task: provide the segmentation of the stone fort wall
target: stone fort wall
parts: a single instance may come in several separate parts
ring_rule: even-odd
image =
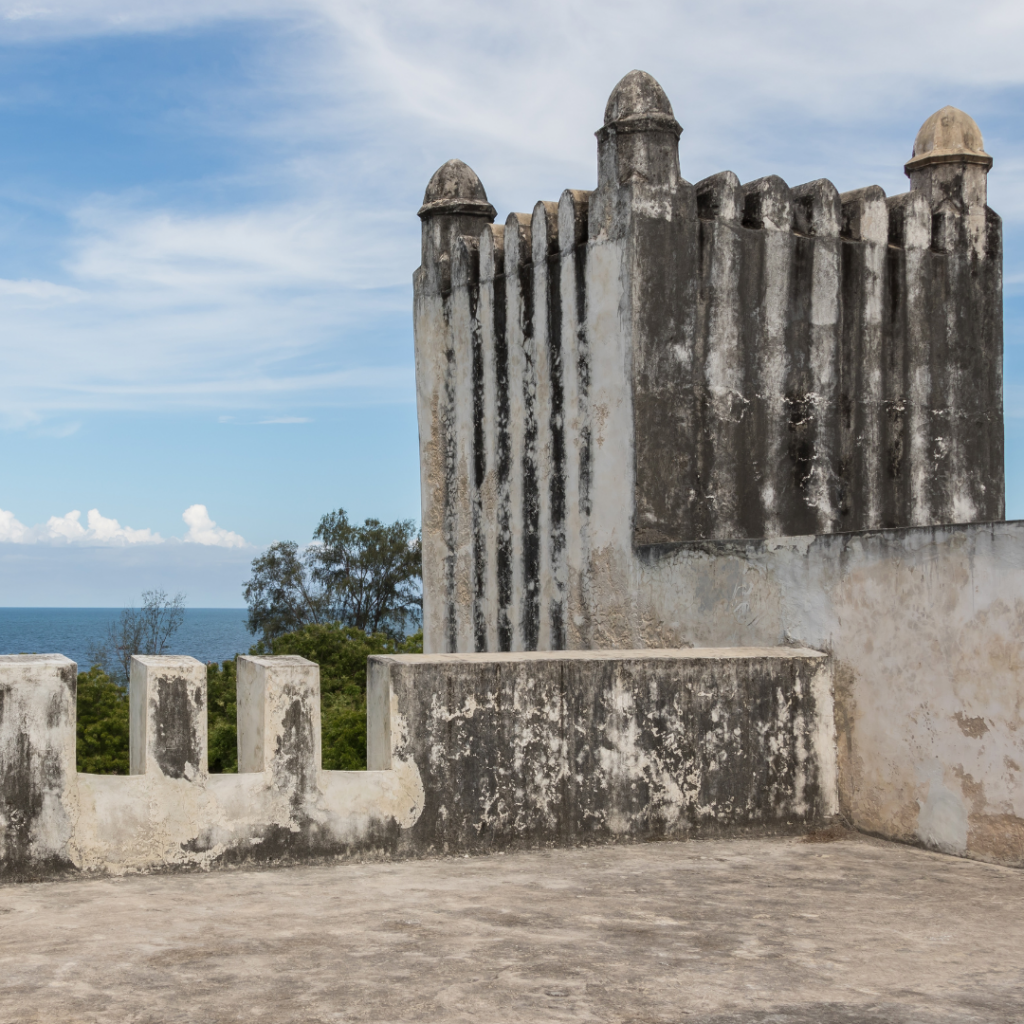
[[[237,775],[208,773],[205,667],[189,658],[134,658],[131,682],[131,775],[102,777],[75,771],[76,665],[59,655],[0,657],[0,879],[68,873],[170,870],[317,859],[467,853],[529,846],[783,830],[824,824],[838,811],[856,828],[950,853],[1024,867],[1024,523],[1003,522],[1000,222],[984,202],[990,158],[971,119],[948,107],[924,123],[908,166],[911,192],[888,199],[875,187],[841,195],[824,180],[791,189],[775,177],[742,185],[727,171],[692,186],[679,176],[678,124],[658,83],[634,71],[613,92],[598,139],[598,189],[570,192],[500,226],[476,175],[454,160],[435,173],[422,206],[423,260],[414,284],[422,481],[425,655],[370,659],[367,772],[325,772],[321,765],[318,667],[297,657],[239,658]]]
[[[775,175],[744,184],[727,171],[692,185],[679,175],[678,126],[666,95],[650,76],[633,71],[612,92],[598,136],[597,190],[572,190],[498,223],[477,175],[456,160],[441,167],[430,182],[422,209],[422,264],[415,276],[417,383],[420,421],[427,650],[585,649],[603,644],[593,617],[595,576],[609,547],[801,535],[1003,519],[1001,223],[986,204],[987,156],[974,121],[949,107],[925,123],[908,168],[912,191],[888,198],[876,185],[840,195],[825,179],[791,188]],[[613,536],[626,509],[628,537]]]
[[[598,137],[598,182],[595,191],[572,191],[498,224],[477,176],[457,160],[438,169],[424,196],[422,264],[414,276],[423,517],[425,650],[434,651],[599,650],[797,645],[830,653],[834,666],[840,806],[856,828],[953,853],[1024,866],[1024,524],[1003,521],[1001,227],[985,200],[990,158],[974,121],[950,106],[927,118],[906,168],[912,189],[892,198],[873,186],[840,195],[827,180],[790,188],[776,176],[742,184],[728,171],[691,185],[679,176],[679,128],[667,98],[650,76],[633,71],[612,92]]]
[[[368,669],[368,772],[322,770],[318,666],[296,656],[238,658],[238,774],[210,774],[207,759],[206,666],[188,657],[135,657],[130,686],[131,775],[98,775],[76,772],[76,664],[59,655],[0,656],[0,881],[83,873],[153,872],[331,860],[479,853],[538,846],[802,829],[830,821],[838,805],[831,660],[817,651],[769,648],[726,651],[631,651],[566,654],[399,656],[372,658]]]

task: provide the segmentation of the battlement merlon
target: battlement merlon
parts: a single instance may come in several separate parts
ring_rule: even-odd
[[[426,634],[452,651],[575,646],[589,628],[586,594],[596,585],[592,552],[615,552],[623,564],[645,547],[694,541],[815,535],[871,529],[990,521],[1003,519],[1001,222],[986,204],[986,176],[992,161],[968,115],[946,107],[922,125],[907,165],[912,190],[890,198],[876,185],[842,194],[826,179],[792,187],[774,174],[744,184],[728,170],[692,184],[679,175],[679,122],[661,86],[636,70],[615,86],[598,133],[598,184],[593,191],[571,190],[497,226],[478,176],[454,160],[434,174],[424,205],[423,263],[416,275],[416,356],[420,424]]]

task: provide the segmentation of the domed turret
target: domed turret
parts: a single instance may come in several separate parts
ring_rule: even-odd
[[[677,138],[682,130],[675,118],[670,101],[659,83],[645,71],[633,70],[621,79],[611,93],[606,106],[604,118],[604,128],[613,127],[620,131],[629,130],[629,126],[636,126],[631,130],[662,130],[674,132]],[[639,122],[647,122],[642,128]]]
[[[646,72],[635,70],[625,76],[614,88],[607,102],[603,127],[596,133],[598,140],[598,189],[630,183],[673,186],[679,179],[678,154],[678,140],[682,130],[674,116],[671,104],[658,82]]]
[[[477,239],[483,228],[494,221],[497,212],[489,202],[484,188],[478,176],[468,165],[456,158],[444,163],[432,176],[425,191],[423,204],[417,213],[422,223],[421,266],[437,277],[435,283],[442,290],[448,287],[449,258],[453,237],[460,236]]]
[[[947,105],[929,117],[921,127],[915,139],[912,158],[905,164],[905,171],[910,180],[911,190],[922,194],[945,225],[936,236],[934,244],[943,251],[959,246],[950,239],[965,231],[975,252],[983,252],[986,243],[987,174],[993,163],[992,157],[984,151],[981,132],[974,120],[964,112]],[[961,224],[957,218],[965,215],[968,220]]]
[[[912,158],[904,167],[907,174],[925,167],[942,163],[979,164],[987,170],[993,165],[992,157],[984,152],[982,135],[977,124],[969,115],[951,106],[947,106],[933,114],[924,122],[915,139]]]
[[[417,214],[422,218],[437,213],[450,214],[468,214],[488,217],[492,221],[496,215],[495,209],[489,202],[484,188],[478,176],[467,164],[456,158],[444,163],[432,176],[425,191],[423,204]]]

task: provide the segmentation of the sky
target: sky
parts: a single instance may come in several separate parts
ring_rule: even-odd
[[[1007,517],[1024,518],[1024,6],[1015,2],[699,2],[352,2],[338,0],[0,0],[0,606],[122,606],[153,586],[187,593],[190,606],[238,607],[251,560],[275,540],[308,542],[322,514],[342,506],[354,519],[420,519],[410,277],[419,260],[418,207],[431,172],[454,156],[478,172],[500,217],[596,182],[596,139],[607,96],[622,74],[639,67],[661,81],[683,126],[680,168],[691,182],[728,167],[746,181],[774,172],[794,185],[826,176],[844,191],[877,183],[891,195],[908,189],[903,169],[921,122],[948,103],[977,119],[990,155],[989,203],[1004,219]]]

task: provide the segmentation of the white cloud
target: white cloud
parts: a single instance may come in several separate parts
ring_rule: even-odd
[[[247,546],[245,540],[238,534],[220,527],[212,520],[205,505],[196,504],[189,507],[182,515],[188,529],[183,539],[171,538],[169,542],[156,531],[122,526],[116,519],[105,517],[95,508],[88,512],[85,526],[81,521],[81,511],[73,510],[61,516],[51,516],[46,523],[29,527],[20,522],[12,512],[0,509],[0,543],[56,545],[71,545],[87,547],[108,547],[143,546],[185,542],[217,547],[238,548]]]
[[[1007,237],[1024,218],[1024,162],[1019,131],[993,135],[979,103],[997,112],[1002,90],[1024,86],[1019,49],[1024,13],[1020,0],[983,0],[965,9],[953,0],[862,0],[853,3],[663,0],[544,0],[505,6],[473,0],[374,4],[364,0],[102,0],[0,0],[5,33],[15,39],[157,32],[234,20],[285,19],[293,24],[242,74],[233,96],[184,101],[197,134],[212,132],[252,154],[236,178],[212,178],[168,196],[136,190],[78,198],[67,213],[66,259],[50,280],[0,281],[1,425],[20,426],[77,409],[163,409],[193,406],[267,409],[267,395],[315,396],[316,402],[412,401],[409,274],[419,258],[416,207],[430,173],[451,155],[465,158],[480,174],[501,216],[572,187],[594,186],[595,140],[606,96],[620,75],[638,65],[660,78],[685,129],[680,149],[684,174],[692,180],[730,166],[746,179],[777,172],[793,183],[827,175],[843,189],[878,182],[891,193],[907,188],[902,168],[920,122],[949,101],[976,114],[995,158],[993,205],[1007,217]],[[366,339],[384,334],[400,337],[387,356],[367,365],[377,348]],[[186,208],[184,194],[213,197],[221,209]],[[1018,275],[1008,243],[1008,281]]]
[[[87,526],[83,527],[80,522],[81,512],[74,510],[61,517],[54,516],[49,519],[46,525],[46,536],[48,540],[82,544],[93,546],[114,546],[163,543],[163,538],[149,529],[134,529],[130,527],[122,527],[117,520],[102,516],[97,508],[87,512]]]
[[[238,534],[217,526],[211,518],[205,505],[193,504],[181,516],[189,528],[184,538],[184,542],[212,546],[232,548],[246,546],[245,540]]]
[[[62,516],[51,516],[45,524],[28,527],[21,523],[11,512],[0,509],[0,542],[23,544],[60,544],[69,543],[87,546],[117,546],[159,544],[163,542],[163,537],[149,529],[135,529],[121,525],[117,520],[105,517],[95,508],[87,513],[87,525],[81,525],[81,511],[73,510]]]
[[[260,425],[300,424],[304,424],[312,421],[309,417],[290,416],[283,416],[281,417],[271,418],[260,421]]]
[[[203,216],[148,210],[134,201],[105,199],[76,211],[73,250],[65,268],[77,285],[73,288],[36,282],[6,290],[0,280],[0,314],[6,327],[0,340],[0,425],[20,427],[63,410],[200,406],[258,407],[266,394],[318,394],[320,400],[333,404],[371,394],[377,399],[412,401],[412,366],[365,365],[367,347],[347,348],[344,339],[358,329],[354,321],[405,314],[406,297],[395,288],[402,263],[374,246],[350,242],[340,209],[314,205],[286,205],[228,215]],[[332,364],[309,373],[304,358],[328,350]]]
[[[274,3],[269,0],[217,0],[208,4],[197,0],[169,0],[158,5],[142,0],[50,0],[44,3],[6,0],[0,4],[0,19],[8,24],[5,33],[28,39],[153,32],[192,27],[232,18],[274,17],[287,5],[286,0]]]
[[[16,280],[0,279],[0,296],[9,297],[22,297],[42,303],[50,304],[58,302],[72,302],[81,300],[85,297],[85,293],[78,289],[55,284],[49,281],[35,280]]]
[[[0,509],[0,542],[15,543],[31,543],[30,532],[11,512]]]

